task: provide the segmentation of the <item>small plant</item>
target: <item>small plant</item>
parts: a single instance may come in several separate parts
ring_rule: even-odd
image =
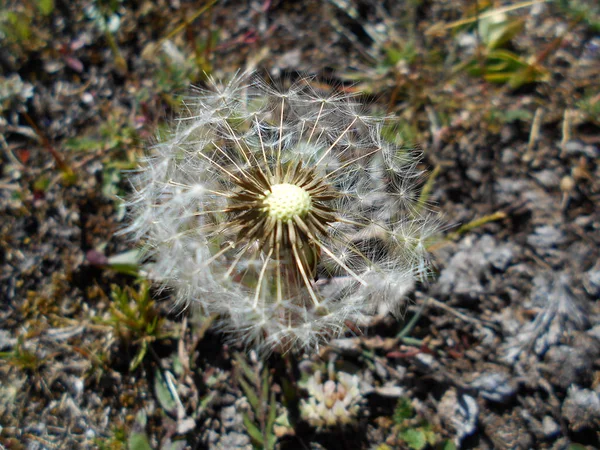
[[[111,433],[108,437],[104,438],[94,438],[94,445],[96,445],[99,450],[125,450],[127,447],[127,434],[125,428],[122,426],[113,426]]]
[[[277,405],[275,397],[275,392],[270,388],[272,380],[267,369],[263,369],[261,364],[255,364],[254,370],[241,355],[237,354],[235,359],[239,370],[237,380],[252,409],[252,414],[243,413],[243,423],[256,449],[274,450],[277,440],[274,428],[277,418]]]
[[[48,47],[49,42],[51,42],[51,35],[47,32],[47,28],[39,25],[51,15],[54,10],[54,4],[53,0],[37,0],[30,2],[9,1],[3,1],[0,7],[0,41],[1,45],[12,53],[10,57],[24,62],[27,58],[27,53],[39,51]]]
[[[14,349],[10,351],[0,352],[0,360],[2,360],[9,365],[19,370],[26,371],[37,372],[43,364],[43,360],[27,347],[25,340],[23,336],[19,336]]]
[[[417,415],[409,398],[400,398],[395,409],[393,419],[395,424],[394,430],[399,440],[405,446],[413,450],[423,450],[429,447],[441,448],[445,450],[456,450],[455,445],[449,441],[443,441],[434,429],[432,425]]]
[[[359,380],[358,376],[342,372],[335,373],[335,378],[323,381],[321,372],[317,371],[309,377],[304,386],[308,393],[308,398],[300,401],[300,412],[302,419],[319,430],[335,427],[342,427],[348,425],[356,424],[361,404],[364,400],[359,389]]]
[[[98,28],[104,35],[107,43],[113,55],[115,66],[120,73],[126,74],[128,70],[127,63],[121,52],[114,35],[118,30],[120,26],[120,15],[116,13],[121,0],[97,0],[94,4],[88,5],[85,10],[86,16],[95,23]]]
[[[476,50],[476,55],[467,61],[458,65],[455,69],[456,73],[463,70],[473,76],[480,76],[489,82],[506,84],[515,89],[524,84],[549,80],[549,72],[540,64],[540,60],[534,56],[527,58],[518,55],[506,47],[515,36],[522,31],[526,21],[522,18],[510,16],[501,9],[497,10],[490,10],[478,17],[476,24],[478,28],[474,32],[481,44]]]
[[[114,328],[119,338],[126,343],[138,346],[136,355],[130,363],[130,370],[135,370],[143,360],[148,350],[149,345],[156,340],[165,338],[169,336],[163,329],[163,318],[158,315],[149,291],[149,283],[145,281],[139,281],[137,290],[129,286],[122,288],[113,284],[111,293],[112,301],[108,319],[102,319],[101,322]]]

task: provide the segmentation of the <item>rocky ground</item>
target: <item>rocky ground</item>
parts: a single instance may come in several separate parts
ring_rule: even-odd
[[[316,0],[210,1],[33,0],[4,2],[0,16],[0,147],[0,267],[0,447],[14,449],[324,448],[329,449],[519,448],[588,449],[600,447],[600,217],[598,212],[600,139],[600,10],[584,1],[541,2]],[[436,276],[418,288],[402,322],[384,315],[358,335],[351,332],[312,355],[274,355],[265,361],[223,340],[200,311],[174,311],[168,295],[145,282],[134,258],[136,245],[117,233],[126,222],[122,200],[129,190],[126,176],[160,130],[176,116],[180,98],[193,83],[202,86],[207,74],[223,78],[246,68],[260,70],[275,80],[316,73],[315,82],[363,92],[376,113],[394,116],[396,135],[421,149],[430,174],[425,187],[447,226],[430,249],[436,260]],[[344,425],[328,427],[307,419],[303,409],[329,389],[345,402]]]

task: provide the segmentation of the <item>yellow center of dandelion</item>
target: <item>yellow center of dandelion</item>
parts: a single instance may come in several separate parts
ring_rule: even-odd
[[[270,187],[271,191],[266,194],[263,201],[265,209],[271,217],[284,222],[289,222],[294,216],[305,217],[311,206],[311,196],[306,190],[293,184],[285,183],[280,184],[275,184]]]

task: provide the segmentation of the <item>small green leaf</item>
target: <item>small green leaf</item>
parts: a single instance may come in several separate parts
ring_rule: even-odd
[[[270,432],[271,432],[275,423],[277,416],[277,407],[275,397],[275,392],[271,392],[270,396],[269,407],[269,414],[267,420],[266,429]]]
[[[74,137],[66,140],[64,146],[67,150],[80,151],[86,152],[91,151],[97,150],[103,146],[99,141],[99,140],[87,137]]]
[[[262,433],[260,431],[250,418],[247,413],[243,413],[243,422],[245,427],[248,434],[255,443],[259,445],[263,445],[264,441]]]
[[[413,450],[421,450],[425,449],[428,443],[424,432],[420,429],[413,429],[415,428],[405,430],[399,433],[399,437]]]
[[[271,432],[273,431],[268,431],[267,438],[267,444],[265,448],[265,450],[274,450],[277,442],[277,436],[276,436]]]
[[[136,418],[133,427],[133,431],[130,433],[127,444],[128,446],[128,450],[153,450],[148,440],[148,438],[144,430],[147,424],[147,417],[145,412],[142,408],[136,415]]]
[[[128,441],[128,450],[152,450],[152,448],[145,433],[140,433],[134,432],[129,435]]]
[[[262,375],[262,384],[261,395],[265,402],[265,404],[268,398],[269,387],[269,385],[270,387],[268,370],[264,369]]]
[[[155,371],[154,382],[154,389],[156,397],[161,407],[168,413],[172,415],[176,414],[177,410],[177,403],[170,390],[167,383],[165,377],[168,376],[168,373],[163,373],[158,367]]]
[[[400,425],[405,420],[412,418],[414,415],[414,410],[410,401],[408,398],[399,398],[396,408],[394,412],[394,422]]]
[[[129,371],[133,371],[140,365],[144,358],[147,351],[148,346],[148,342],[145,340],[143,340],[140,345],[138,352],[130,364]]]
[[[140,250],[134,249],[118,254],[112,256],[108,258],[108,266],[117,272],[129,275],[137,275],[139,270]]]
[[[240,385],[243,391],[254,411],[254,412],[258,412],[260,409],[260,401],[256,393],[244,379],[240,377],[239,380]]]
[[[457,450],[457,448],[453,441],[449,440],[446,440],[441,447],[442,450]]]
[[[47,16],[51,14],[53,12],[54,8],[54,0],[38,0],[37,2],[37,6],[40,11],[42,15]]]
[[[50,184],[50,178],[47,176],[43,175],[35,181],[33,185],[33,189],[38,192],[45,192],[48,188]]]
[[[256,376],[255,374],[241,355],[237,354],[236,356],[236,360],[240,366],[246,377],[251,383],[256,384]]]

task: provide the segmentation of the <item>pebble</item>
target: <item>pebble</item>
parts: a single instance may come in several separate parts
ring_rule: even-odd
[[[530,234],[527,238],[527,242],[534,247],[541,249],[548,249],[557,246],[566,242],[566,235],[559,229],[550,225],[545,225],[536,228],[533,234]]]
[[[565,401],[562,406],[562,414],[564,418],[568,420],[570,429],[576,432],[579,432],[587,429],[596,430],[600,428],[600,395],[592,390],[584,389],[574,385],[569,388]]]
[[[471,387],[475,388],[484,399],[497,403],[507,403],[516,393],[516,388],[510,381],[508,374],[501,372],[492,372],[483,374],[471,383]]]
[[[542,426],[543,432],[546,438],[551,438],[555,436],[560,432],[560,428],[558,424],[549,416],[545,416],[542,421]]]
[[[580,141],[572,140],[565,143],[564,148],[566,154],[570,156],[575,156],[580,155],[588,157],[594,159],[600,157],[600,151],[597,146],[591,145],[587,145]]]

